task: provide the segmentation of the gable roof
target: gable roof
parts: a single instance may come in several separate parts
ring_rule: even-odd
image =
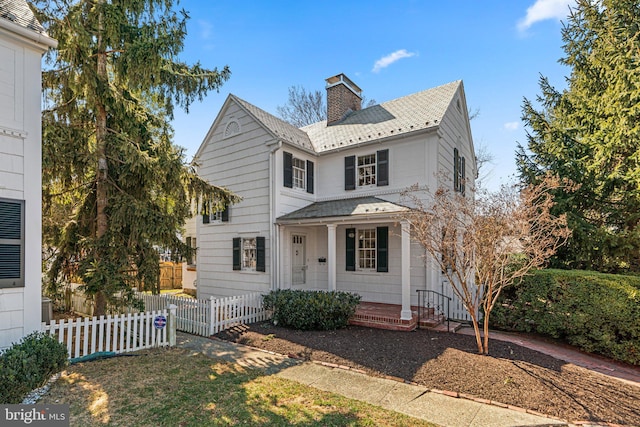
[[[383,200],[376,197],[360,197],[356,198],[317,202],[290,213],[284,215],[277,218],[277,222],[297,221],[306,220],[315,220],[323,218],[328,218],[350,216],[388,216],[409,211],[407,207]]]
[[[20,31],[21,35],[25,36],[41,44],[51,47],[57,47],[57,41],[48,36],[44,28],[37,19],[29,6],[25,0],[0,0],[0,26],[11,30],[16,33],[16,29],[6,25],[9,22],[14,24],[27,31]]]
[[[326,125],[326,120],[307,126],[299,128],[232,94],[228,95],[225,105],[231,100],[235,102],[268,131],[274,138],[317,154],[343,149],[348,147],[419,131],[437,130],[448,108],[454,99],[455,95],[462,87],[462,80],[453,82],[352,112],[340,121],[329,126]],[[197,159],[206,144],[208,137],[207,136],[195,156]],[[218,122],[225,107],[224,105],[211,128],[212,130]]]

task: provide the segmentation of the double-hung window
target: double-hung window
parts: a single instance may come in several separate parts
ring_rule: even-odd
[[[360,229],[350,228],[346,229],[346,271],[365,271],[388,272],[388,227],[376,227],[374,228],[364,228]]]
[[[358,187],[383,186],[389,185],[389,150],[385,149],[369,154],[354,156],[349,156],[344,158],[345,162],[345,190],[354,190]]]
[[[297,188],[299,189],[306,190],[306,163],[304,160],[294,157],[293,157],[292,161],[293,183],[293,188]]]
[[[245,238],[233,238],[233,270],[246,271],[266,271],[265,254],[265,238],[261,236]]]
[[[310,194],[314,194],[314,161],[301,159],[288,152],[283,152],[283,183],[284,187],[303,190]]]
[[[358,156],[357,159],[357,167],[358,185],[359,187],[372,185],[376,185],[376,157],[375,153],[370,155]]]
[[[208,207],[203,213],[203,224],[216,223],[229,222],[229,206],[226,206],[224,209],[211,211]]]
[[[465,158],[459,154],[459,150],[456,148],[454,148],[454,190],[461,193],[463,196],[465,195],[466,183]]]
[[[25,243],[24,210],[24,201],[18,200],[0,199],[0,288],[24,287],[24,247]]]

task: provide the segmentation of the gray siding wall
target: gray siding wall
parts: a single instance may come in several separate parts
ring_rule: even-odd
[[[270,290],[270,246],[269,151],[270,135],[256,122],[231,100],[227,109],[222,112],[208,136],[198,161],[200,165],[199,174],[211,183],[225,187],[242,197],[242,201],[230,207],[230,222],[203,224],[201,215],[196,220],[198,252],[197,261],[198,298],[229,296],[258,291],[264,292]],[[266,240],[266,272],[234,271],[232,263],[232,242],[235,237],[250,238],[262,235]],[[239,133],[225,137],[225,128],[230,121],[236,121],[240,128]]]

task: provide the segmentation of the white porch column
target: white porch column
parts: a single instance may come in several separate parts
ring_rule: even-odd
[[[278,253],[276,267],[274,289],[285,289],[284,282],[283,284],[284,276],[284,253],[286,249],[285,230],[285,226],[279,224],[277,225],[278,241],[278,247],[277,249]]]
[[[402,301],[401,320],[410,320],[412,317],[410,302],[410,225],[408,221],[404,220],[401,223],[401,271]]]
[[[328,234],[328,252],[327,256],[328,278],[328,291],[336,291],[336,228],[337,228],[336,224],[327,224]]]

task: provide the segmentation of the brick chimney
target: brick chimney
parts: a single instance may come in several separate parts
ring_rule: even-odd
[[[342,73],[326,79],[327,101],[327,125],[333,124],[341,120],[350,111],[356,111],[361,109],[361,89],[347,77]]]

